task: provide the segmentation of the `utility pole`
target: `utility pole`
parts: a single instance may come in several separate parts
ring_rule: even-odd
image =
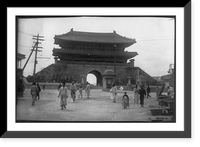
[[[25,64],[22,70],[23,72],[28,62],[29,61],[32,54],[36,46],[36,43],[33,47],[33,48]]]
[[[42,43],[39,41],[44,41],[44,39],[40,39],[45,37],[43,36],[39,36],[39,33],[37,36],[33,36],[34,38],[33,39],[37,41],[33,43],[35,43],[34,47],[35,45],[35,50],[34,49],[33,47],[33,51],[35,51],[35,59],[34,64],[34,68],[33,73],[34,81],[35,83],[35,74],[36,70],[37,58],[37,52],[42,52],[42,50],[38,50],[38,48],[43,48],[41,47],[40,47],[37,45]]]

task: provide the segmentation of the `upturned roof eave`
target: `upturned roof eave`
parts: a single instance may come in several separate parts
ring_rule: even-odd
[[[99,56],[104,55],[114,55],[114,52],[109,52],[105,51],[107,52],[95,51],[79,51],[78,53],[84,55],[84,54],[88,54],[89,53],[91,55],[101,55]],[[118,56],[123,56],[129,58],[127,59],[132,58],[138,55],[138,53],[136,52],[116,52],[115,55]],[[77,52],[78,51],[71,51],[67,50],[59,49],[54,48],[53,51],[53,55],[55,56],[60,53],[69,54],[77,54]]]
[[[59,37],[54,38],[62,41],[71,42],[89,43],[95,43],[110,44],[125,44],[130,46],[131,45],[137,42],[136,41],[135,39],[132,39],[132,41],[101,41],[95,40],[97,41],[89,40],[91,41],[83,40],[69,39],[67,39],[63,38]],[[55,44],[59,44],[56,40],[55,43]]]
[[[54,40],[55,40],[55,44],[59,44],[57,40],[59,40],[69,42],[74,42],[91,43],[96,43],[113,44],[125,44],[130,46],[131,45],[137,42],[135,41],[137,40],[130,38],[124,37],[118,34],[114,31],[113,33],[103,33],[91,32],[87,32],[73,31],[73,29],[71,29],[71,31],[67,33],[59,35],[55,35]]]

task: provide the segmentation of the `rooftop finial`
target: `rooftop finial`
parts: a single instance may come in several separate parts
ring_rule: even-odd
[[[115,29],[114,31],[113,29],[113,33],[116,33]]]
[[[73,28],[71,28],[71,31],[73,31]]]

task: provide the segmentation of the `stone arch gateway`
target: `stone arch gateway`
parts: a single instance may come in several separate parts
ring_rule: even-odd
[[[101,72],[100,72],[97,70],[92,70],[87,74],[92,74],[96,76],[97,80],[96,83],[98,86],[102,86],[102,76]]]
[[[87,74],[90,73],[94,74],[97,78],[97,82],[99,85],[103,85],[102,75],[106,69],[113,70],[116,75],[120,71],[122,72],[124,68],[129,67],[130,65],[134,67],[134,58],[131,63],[127,63],[127,60],[132,58],[139,54],[136,52],[130,52],[124,51],[126,47],[128,47],[135,43],[136,43],[135,39],[126,38],[118,34],[114,31],[111,33],[103,33],[85,32],[75,31],[74,32],[72,28],[68,33],[60,35],[55,35],[54,40],[55,40],[54,44],[59,45],[59,48],[53,48],[53,54],[55,61],[55,65],[65,65],[66,67],[65,71],[61,71],[65,74],[68,74],[72,76],[75,81],[79,81],[85,84]]]

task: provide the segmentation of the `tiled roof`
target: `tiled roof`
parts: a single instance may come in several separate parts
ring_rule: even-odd
[[[17,53],[17,59],[20,60],[25,59],[26,58],[24,54]]]
[[[113,56],[115,55],[119,57],[124,57],[131,58],[136,56],[139,54],[136,52],[114,52],[116,53],[107,51],[106,52],[104,51],[105,52],[101,51],[78,51],[78,54],[82,55],[87,54],[87,55],[89,54],[93,56],[94,55],[105,56],[105,54],[108,55]],[[53,50],[53,54],[54,56],[58,56],[60,53],[63,54],[76,54],[77,56],[77,51],[75,50],[70,50],[58,49],[54,48]]]
[[[73,41],[85,42],[96,43],[119,43],[124,44],[131,45],[135,43],[136,43],[136,41],[135,39],[131,39],[126,37],[124,37],[118,34],[114,31],[113,33],[102,33],[86,32],[75,31],[71,30],[71,31],[65,34],[59,35],[57,35],[53,38],[55,39],[55,44],[57,41],[56,42],[57,38],[58,40]]]

